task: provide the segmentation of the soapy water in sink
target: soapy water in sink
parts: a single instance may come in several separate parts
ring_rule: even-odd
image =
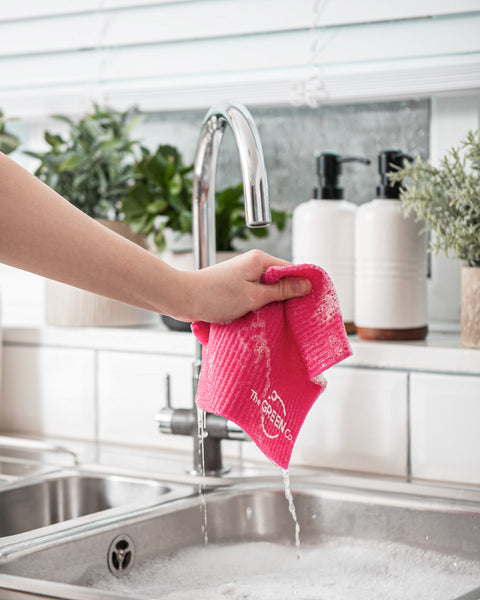
[[[297,550],[290,545],[265,542],[240,543],[231,545],[212,544],[187,548],[172,556],[160,557],[138,566],[127,575],[119,579],[109,574],[91,578],[87,585],[97,588],[126,593],[135,593],[152,599],[173,600],[417,600],[451,600],[480,585],[479,562],[455,558],[434,552],[408,547],[401,544],[336,537],[324,539],[314,547],[302,543],[301,558],[297,558]]]

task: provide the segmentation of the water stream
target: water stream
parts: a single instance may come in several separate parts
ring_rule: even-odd
[[[200,508],[202,519],[202,530],[204,537],[204,544],[208,545],[208,526],[207,505],[205,491],[205,484],[204,482],[206,473],[205,470],[205,462],[204,441],[208,433],[206,426],[206,413],[199,409],[197,411],[197,421],[199,445],[198,451],[200,455],[200,462],[202,470],[198,487],[198,490],[200,502]]]
[[[295,542],[295,546],[297,550],[297,558],[301,558],[300,551],[300,526],[298,521],[295,507],[291,490],[289,472],[288,470],[282,470],[285,492],[285,496],[288,503],[289,512],[292,516],[294,522]]]

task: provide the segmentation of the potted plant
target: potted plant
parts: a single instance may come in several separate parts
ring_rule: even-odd
[[[150,237],[157,251],[163,253],[167,247],[175,246],[174,242],[192,232],[192,214],[191,203],[192,181],[189,175],[193,169],[192,165],[186,166],[183,162],[183,157],[175,147],[168,145],[161,145],[152,153],[146,148],[142,147],[140,159],[135,162],[132,168],[133,182],[128,189],[126,196],[122,200],[122,205],[125,221],[129,223],[133,231],[146,237]],[[186,241],[187,248],[191,242]]]
[[[132,176],[132,166],[139,143],[131,137],[132,130],[141,118],[132,108],[122,113],[94,103],[93,110],[76,120],[64,115],[57,115],[52,117],[68,125],[66,134],[45,132],[44,137],[49,147],[45,152],[25,152],[31,156],[41,161],[34,174],[85,213],[116,232],[145,247],[147,242],[142,236],[134,235],[128,224],[120,220],[121,200],[125,195]],[[80,290],[48,280],[46,288],[46,322],[54,325],[115,326],[144,324],[152,319],[147,312]]]
[[[395,172],[390,173],[390,178],[393,182],[404,181],[401,194],[406,215],[413,211],[419,220],[424,220],[427,228],[434,232],[430,249],[435,253],[441,250],[447,254],[450,250],[464,263],[462,267],[461,336],[463,346],[480,348],[480,132],[470,132],[457,148],[452,148],[442,159],[438,167],[432,166],[428,161],[424,162],[419,158],[414,162]]]
[[[0,109],[0,152],[3,152],[5,154],[9,154],[15,150],[20,144],[20,141],[17,136],[7,131],[7,127],[6,125],[7,121],[12,120],[5,117],[4,113]]]
[[[181,153],[174,147],[169,145],[160,145],[153,154],[143,147],[141,159],[133,166],[134,181],[122,203],[125,220],[131,224],[132,230],[147,236],[152,236],[156,249],[160,252],[171,249],[175,241],[192,232],[192,180],[190,176],[194,165],[185,166]],[[216,247],[217,255],[221,252],[236,252],[235,240],[248,240],[252,236],[263,238],[268,236],[269,232],[268,228],[251,229],[246,226],[244,214],[243,187],[241,183],[216,192],[215,212],[216,216]],[[285,211],[272,209],[272,221],[280,231],[284,230],[289,214]]]

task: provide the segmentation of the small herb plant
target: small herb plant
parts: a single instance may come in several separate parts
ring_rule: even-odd
[[[433,166],[428,162],[423,162],[419,157],[415,162],[389,174],[391,182],[403,182],[401,193],[404,211],[408,215],[413,211],[419,220],[425,220],[426,229],[431,229],[435,234],[432,239],[430,249],[435,253],[452,250],[458,258],[470,266],[480,266],[480,132],[468,132],[467,137],[461,142],[458,148],[452,148],[442,159],[438,167]]]
[[[2,111],[0,109],[0,151],[5,154],[9,154],[15,150],[20,144],[20,141],[17,136],[14,135],[7,131],[6,123],[12,119],[7,119]]]
[[[64,115],[55,115],[54,118],[67,124],[69,129],[65,137],[46,131],[44,137],[50,148],[44,153],[26,152],[29,156],[39,159],[41,163],[35,173],[39,178],[88,215],[95,218],[118,219],[121,211],[121,200],[125,194],[132,176],[132,164],[135,158],[134,154],[138,142],[131,138],[132,130],[142,117],[136,114],[134,109],[120,112],[95,104],[92,111],[76,121]]]
[[[162,252],[166,248],[165,229],[170,229],[179,235],[192,232],[192,180],[190,176],[194,166],[184,164],[182,156],[175,147],[161,144],[152,155],[143,147],[141,160],[133,166],[134,183],[123,202],[123,209],[126,221],[130,223],[133,231],[147,236],[152,235],[158,251]],[[216,192],[216,251],[235,251],[234,241],[239,239],[246,240],[252,235],[259,237],[267,237],[269,232],[267,228],[250,229],[246,226],[244,214],[243,188],[242,183]],[[288,215],[285,211],[272,210],[272,221],[281,232],[285,227]]]

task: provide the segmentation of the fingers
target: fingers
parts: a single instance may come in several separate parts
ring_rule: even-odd
[[[309,293],[312,287],[310,280],[305,278],[293,277],[286,277],[281,279],[275,284],[266,285],[260,284],[264,288],[262,290],[266,303],[277,301],[283,301],[297,297],[301,297]]]
[[[260,250],[254,249],[245,253],[233,260],[241,261],[246,270],[245,272],[248,280],[256,282],[259,281],[262,275],[269,267],[276,266],[287,266],[291,264],[289,261],[272,256]]]

